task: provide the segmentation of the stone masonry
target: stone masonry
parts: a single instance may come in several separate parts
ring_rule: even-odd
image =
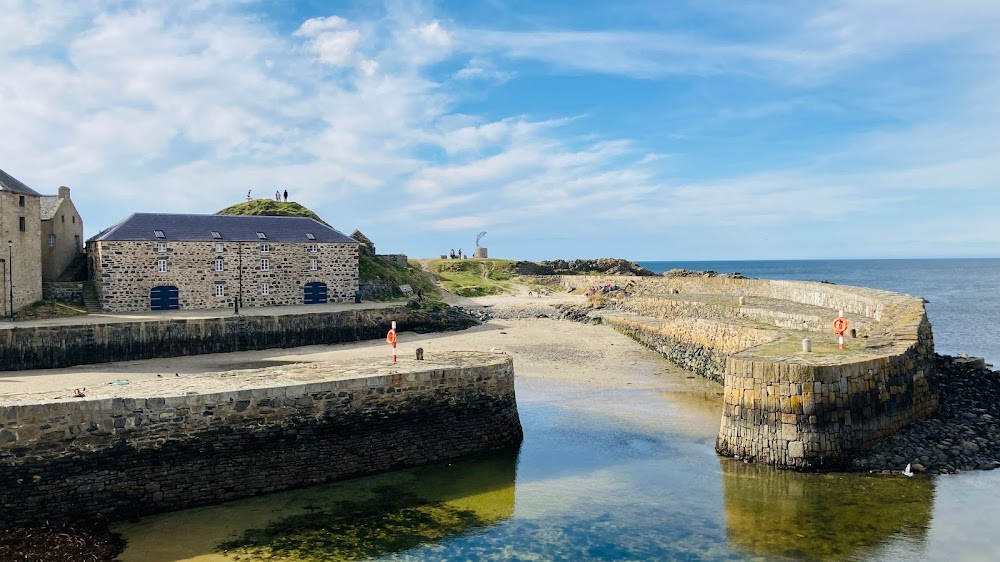
[[[720,454],[787,468],[842,468],[851,458],[907,425],[931,415],[939,403],[927,380],[934,358],[933,336],[921,298],[863,288],[804,282],[714,278],[586,277],[560,277],[564,287],[577,289],[609,283],[628,287],[627,296],[608,296],[601,301],[603,321],[699,375],[724,383],[724,403],[717,449]],[[860,337],[838,352],[830,323],[843,309]],[[832,351],[801,352],[800,339],[806,336],[831,347]]]
[[[116,395],[65,401],[25,402],[0,406],[0,527],[44,521],[83,521],[101,517],[112,520],[198,506],[517,446],[523,437],[516,406],[512,360],[509,356],[477,353],[450,353],[397,363],[303,364],[253,371],[237,371],[139,383],[103,391]]]
[[[181,309],[232,307],[242,285],[242,306],[266,306],[303,304],[305,283],[320,282],[327,284],[329,302],[353,302],[358,289],[358,245],[345,243],[276,243],[185,241],[152,242],[148,241],[103,241],[90,243],[95,279],[100,288],[102,307],[106,312],[121,312],[149,310],[150,289],[157,286],[171,285],[178,287]],[[159,271],[160,260],[166,260],[166,271]],[[223,271],[217,271],[216,263],[220,258]],[[316,260],[316,270],[311,269],[312,260]]]

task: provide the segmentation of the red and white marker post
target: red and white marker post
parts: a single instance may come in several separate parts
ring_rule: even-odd
[[[834,321],[833,326],[835,332],[838,336],[839,349],[844,349],[844,333],[846,332],[848,325],[846,318],[844,318],[844,313],[842,309],[839,312],[838,318]]]
[[[391,345],[392,351],[392,362],[395,363],[397,362],[396,349],[397,333],[396,335],[396,322],[392,320],[390,332],[389,330],[386,340]]]

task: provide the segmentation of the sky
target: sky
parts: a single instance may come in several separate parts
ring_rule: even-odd
[[[471,255],[478,233],[492,258],[533,259],[617,257],[642,260],[1000,257],[1000,3],[993,0],[795,0],[477,1],[378,2],[253,0],[127,1],[0,0],[0,168],[45,195],[69,185],[89,237],[136,212],[212,213],[235,203],[284,191],[345,234],[360,228],[382,252],[428,258],[460,249]]]

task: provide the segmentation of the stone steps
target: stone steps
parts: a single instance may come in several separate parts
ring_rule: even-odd
[[[99,295],[97,291],[96,284],[92,281],[86,281],[84,284],[84,306],[88,313],[94,314],[103,312]]]

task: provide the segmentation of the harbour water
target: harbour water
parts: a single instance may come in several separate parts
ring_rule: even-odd
[[[800,473],[774,470],[717,457],[714,451],[721,399],[708,385],[704,393],[604,389],[523,378],[516,388],[526,438],[518,451],[419,468],[149,518],[115,527],[130,541],[122,562],[386,560],[905,560],[990,561],[1000,559],[1000,502],[996,502],[1000,471],[914,477]],[[1000,299],[988,288],[1000,268],[1000,260],[930,260],[907,262],[777,262],[646,263],[646,267],[739,271],[749,276],[822,280],[894,290],[927,297],[939,352],[963,351],[998,360],[996,320]],[[683,382],[684,373],[666,373],[665,388]]]

